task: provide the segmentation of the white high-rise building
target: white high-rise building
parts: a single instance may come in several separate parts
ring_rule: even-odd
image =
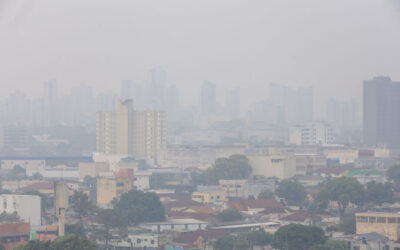
[[[332,127],[328,123],[324,122],[310,122],[302,125],[293,126],[289,128],[289,144],[300,145],[328,145],[333,143],[334,139]]]

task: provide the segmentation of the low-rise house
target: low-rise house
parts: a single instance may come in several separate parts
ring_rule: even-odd
[[[22,195],[6,194],[2,194],[0,197],[0,214],[4,212],[10,214],[15,213],[25,222],[29,222],[34,226],[41,226],[41,197],[34,195]]]
[[[378,183],[384,183],[386,180],[385,176],[385,172],[381,170],[371,169],[353,169],[355,170],[350,170],[347,172],[347,176],[350,177],[356,178],[360,183],[364,185],[369,182],[374,181]]]
[[[366,213],[356,213],[356,233],[360,235],[370,233],[377,233],[382,235],[393,241],[400,241],[400,213],[391,213],[369,212]]]
[[[168,218],[175,219],[190,219],[203,220],[209,222],[214,220],[217,213],[217,211],[209,207],[205,206],[194,206],[186,208],[179,210],[171,211],[167,212],[167,214]]]
[[[27,243],[30,239],[30,223],[1,223],[0,226],[0,242],[5,248],[5,250],[12,250],[16,248],[20,245],[23,245]]]
[[[316,215],[310,214],[305,211],[297,211],[293,213],[284,217],[280,218],[280,221],[284,223],[290,224],[291,223],[307,225],[307,226],[314,225],[318,226],[321,225],[322,219],[321,217]]]
[[[206,204],[215,203],[227,202],[227,199],[225,191],[221,190],[209,190],[211,191],[195,192],[192,195],[192,200],[198,202]]]
[[[377,250],[396,250],[400,248],[394,247],[395,246],[394,242],[392,242],[386,237],[385,236],[375,232],[371,232],[373,233],[358,234],[353,236],[344,236],[338,239],[345,240],[348,244],[348,249],[351,250],[372,250],[370,249]]]
[[[277,213],[285,213],[285,207],[281,204],[275,200],[247,200],[243,199],[241,200],[236,200],[228,202],[227,204],[229,208],[235,209],[243,213],[243,214],[250,215],[262,214],[266,211],[265,215],[272,212]]]
[[[113,248],[114,249],[155,249],[159,247],[159,239],[158,235],[154,234],[135,234],[129,233],[126,237],[122,238],[119,234],[112,235],[112,236],[108,243],[109,247]],[[98,241],[97,243],[100,245],[105,245],[105,241]]]

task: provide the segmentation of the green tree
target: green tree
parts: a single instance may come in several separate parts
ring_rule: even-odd
[[[96,244],[86,239],[83,239],[75,235],[69,235],[62,237],[58,238],[53,242],[51,244],[51,249],[54,250],[67,250],[65,249],[72,250],[97,250]]]
[[[276,193],[279,197],[284,198],[286,202],[290,205],[302,205],[307,196],[306,193],[304,186],[302,185],[298,182],[293,180],[283,180],[279,185],[276,191]]]
[[[234,244],[234,249],[237,250],[248,250],[250,247],[250,243],[246,237],[244,236],[246,235],[239,235],[239,237],[235,237]]]
[[[131,190],[127,193],[124,193],[121,197],[119,202],[115,206],[116,211],[120,214],[122,218],[129,226],[138,224],[142,222],[146,222],[165,221],[165,209],[162,204],[158,196],[154,193],[146,193],[142,191],[135,190]]]
[[[221,221],[221,222],[238,221],[243,219],[243,216],[238,210],[229,208],[221,212],[217,215],[217,219]]]
[[[65,226],[65,230],[66,234],[71,234],[82,237],[82,238],[86,238],[86,231],[84,226],[83,223],[78,223],[74,224],[66,224]]]
[[[339,211],[340,219],[345,215],[346,209],[350,203],[358,205],[362,204],[364,200],[365,195],[365,191],[363,185],[359,183],[356,179],[349,177],[341,177],[336,180],[320,190],[316,197],[318,201],[324,202],[329,201],[333,201],[337,202]]]
[[[22,245],[16,248],[16,250],[72,250],[98,250],[95,244],[89,240],[83,239],[75,235],[67,235],[62,237],[61,237],[52,242],[48,241],[30,240],[26,245]]]
[[[0,222],[20,222],[21,220],[19,216],[18,216],[16,212],[12,213],[8,213],[4,212],[0,214]]]
[[[365,197],[365,201],[371,203],[375,204],[380,205],[385,202],[390,203],[394,202],[394,199],[392,185],[391,183],[385,183],[385,184],[374,182],[376,181],[371,181],[366,184],[366,188],[365,193],[366,193]]]
[[[72,209],[76,217],[79,219],[80,223],[82,223],[82,219],[87,216],[94,210],[94,206],[89,199],[87,195],[81,191],[77,191],[75,190],[73,194],[69,199],[69,205]]]
[[[324,244],[330,248],[330,250],[347,250],[347,245],[346,241],[333,239],[330,239]]]
[[[113,229],[117,229],[121,230],[124,226],[123,220],[116,210],[112,209],[99,209],[96,217],[97,221],[101,226],[98,232],[95,233],[95,237],[99,239],[100,240],[104,240],[105,242],[105,249],[108,249],[108,244],[111,237],[111,230]]]
[[[214,245],[214,249],[219,250],[232,250],[234,247],[234,241],[235,241],[234,237],[230,235],[226,235],[226,236],[221,237],[217,239]]]
[[[26,176],[26,169],[23,168],[19,165],[15,165],[12,170],[10,174],[8,179],[13,180],[21,180],[25,178]]]
[[[275,232],[273,242],[273,247],[277,249],[298,250],[307,250],[316,245],[320,245],[325,243],[326,239],[324,232],[321,228],[313,226],[306,226],[299,224],[289,224],[281,227]]]
[[[386,174],[387,178],[395,183],[396,190],[399,190],[400,186],[400,165],[396,165],[392,167],[386,172]]]
[[[228,158],[218,158],[215,162],[212,168],[207,169],[203,174],[204,175],[200,178],[197,179],[199,180],[204,182],[198,184],[218,184],[218,180],[224,179],[228,180],[245,179],[250,175],[252,170],[247,157],[244,155],[233,155]]]
[[[244,236],[247,240],[252,248],[252,246],[264,246],[270,244],[271,244],[273,237],[272,235],[267,233],[262,229],[254,231],[252,231],[244,234]]]
[[[16,250],[53,250],[52,247],[52,245],[50,241],[31,240],[30,240],[26,245],[21,245],[16,248]]]
[[[347,250],[348,248],[346,241],[333,239],[329,239],[325,244],[321,245],[319,245],[312,247],[312,250]]]
[[[265,190],[259,194],[258,197],[259,200],[271,200],[275,199],[275,196],[273,192],[269,190]]]

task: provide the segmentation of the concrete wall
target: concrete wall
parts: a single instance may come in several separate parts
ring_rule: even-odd
[[[285,155],[249,155],[247,156],[249,160],[251,166],[253,170],[252,175],[255,176],[257,175],[267,177],[276,177],[280,179],[284,179],[293,177],[296,173],[296,164],[294,155],[287,154]]]
[[[0,213],[6,212],[7,213],[12,213],[16,212],[20,218],[26,222],[30,222],[32,226],[41,226],[41,200],[39,196],[29,195],[20,195],[4,194],[0,196]]]

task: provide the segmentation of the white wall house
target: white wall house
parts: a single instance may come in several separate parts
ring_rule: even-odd
[[[4,194],[0,196],[0,213],[6,212],[7,213],[17,213],[20,218],[26,222],[30,222],[34,226],[41,226],[41,199],[39,196],[31,195],[20,195],[8,194]]]

